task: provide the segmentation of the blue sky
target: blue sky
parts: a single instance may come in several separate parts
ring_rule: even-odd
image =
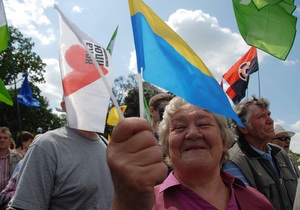
[[[136,64],[133,39],[128,1],[124,0],[92,0],[88,1],[82,0],[63,1],[43,0],[3,0],[9,25],[17,27],[27,37],[32,37],[35,46],[34,50],[43,60],[47,65],[45,77],[47,83],[39,86],[42,90],[42,94],[48,98],[51,108],[59,107],[62,91],[58,59],[59,53],[59,25],[57,12],[52,5],[57,4],[64,14],[82,30],[101,45],[106,47],[114,30],[118,25],[119,29],[113,53],[114,77],[136,72]],[[240,35],[236,23],[231,1],[209,0],[210,1],[190,0],[146,0],[145,3],[183,38],[194,50],[209,68],[219,82],[222,75],[242,56],[247,52],[250,47],[244,41]],[[272,116],[275,122],[281,124],[285,129],[296,132],[290,147],[292,151],[300,153],[300,96],[299,92],[300,68],[300,34],[297,35],[292,49],[285,62],[258,50],[259,73],[252,74],[246,95],[253,95],[265,97],[270,100]],[[300,0],[296,0],[295,5],[299,7],[294,13],[296,17],[300,18]],[[299,20],[296,29],[300,31]],[[260,78],[260,87],[257,79]]]

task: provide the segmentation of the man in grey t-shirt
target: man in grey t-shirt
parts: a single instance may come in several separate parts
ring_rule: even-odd
[[[19,182],[14,196],[11,202],[9,209],[27,209],[34,210],[51,209],[55,210],[78,209],[109,209],[112,203],[113,195],[113,186],[108,166],[106,160],[106,142],[100,138],[98,134],[94,132],[79,130],[65,126],[65,127],[50,131],[40,136],[30,147],[24,159],[24,162],[20,170]]]

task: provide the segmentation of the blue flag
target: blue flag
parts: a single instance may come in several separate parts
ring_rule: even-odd
[[[32,92],[29,85],[28,80],[28,73],[26,73],[25,78],[23,82],[22,86],[17,96],[18,102],[29,107],[40,107],[40,104],[38,100],[32,97]]]
[[[162,20],[141,0],[129,0],[130,11],[138,66],[138,71],[142,71],[144,80],[148,82],[164,89],[184,99],[192,104],[224,116],[235,120],[240,126],[244,126],[232,108],[225,93],[220,86],[212,74],[203,62],[182,38],[177,34]]]

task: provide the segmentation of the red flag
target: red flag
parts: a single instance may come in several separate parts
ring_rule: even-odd
[[[249,79],[251,74],[255,72],[259,69],[257,58],[257,52],[256,48],[252,46],[246,54],[231,67],[228,71],[228,72],[223,75],[223,79],[231,86],[226,90],[226,93],[231,99],[234,103],[235,104],[239,103],[244,97],[245,96],[245,92],[248,86]],[[222,80],[221,85],[222,87],[223,83],[223,81]]]

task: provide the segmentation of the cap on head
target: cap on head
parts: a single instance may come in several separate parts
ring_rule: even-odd
[[[286,131],[281,125],[275,125],[274,132],[275,130],[275,135],[277,135],[281,133],[289,133],[287,134],[291,137],[295,135],[295,132],[290,131]]]

